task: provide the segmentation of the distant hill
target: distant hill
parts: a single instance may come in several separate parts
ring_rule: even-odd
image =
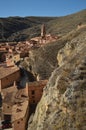
[[[48,22],[47,25],[48,32],[52,32],[54,34],[65,34],[76,28],[79,23],[82,22],[80,23],[85,24],[86,22],[86,9],[84,10],[83,10],[77,13],[69,15],[62,17],[60,17],[54,20]]]
[[[47,31],[47,33],[57,34],[64,35],[66,33],[67,33],[76,27],[80,22],[85,23],[86,23],[86,10],[82,10],[84,11],[81,11],[77,13],[71,15],[60,17],[22,17],[24,18],[20,17],[12,17],[4,18],[0,18],[0,41],[21,41],[32,38],[32,37],[39,36],[40,34],[40,32],[41,24],[45,23]]]
[[[41,25],[42,24],[50,21],[51,20],[55,19],[56,18],[48,17],[23,17],[25,18],[19,17],[9,17],[7,18],[0,18],[0,41],[5,41],[3,40],[8,41],[6,40],[11,41],[16,41],[14,40],[18,41],[17,40],[19,41],[27,39],[29,36],[30,35],[34,34],[35,33],[33,32],[38,33],[38,29],[37,31],[35,30],[34,32],[34,28],[35,29],[37,25]]]

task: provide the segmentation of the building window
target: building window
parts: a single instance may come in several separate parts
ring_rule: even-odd
[[[35,96],[32,96],[32,98],[35,98]]]
[[[35,103],[35,100],[33,100],[33,103]]]
[[[18,120],[17,124],[21,123],[19,122]]]
[[[11,121],[11,115],[4,115],[4,120],[8,120]]]
[[[35,91],[33,89],[31,93],[32,93],[33,96],[35,93]]]
[[[10,55],[9,58],[12,58],[12,55]]]
[[[23,121],[23,119],[20,120]]]
[[[6,107],[9,108],[9,106]]]

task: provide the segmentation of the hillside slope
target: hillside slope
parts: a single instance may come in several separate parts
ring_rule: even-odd
[[[86,108],[85,110],[86,105],[86,101],[85,97],[86,93],[86,27],[84,27],[80,29],[75,31],[75,34],[73,38],[68,42],[66,44],[59,52],[57,57],[59,65],[59,67],[55,69],[51,76],[47,85],[45,86],[41,100],[38,105],[34,116],[32,120],[33,121],[30,121],[28,126],[28,130],[85,130],[86,128],[86,124],[85,120]]]
[[[57,54],[60,49],[64,47],[66,43],[71,42],[72,39],[77,36],[81,33],[80,30],[78,30],[77,28],[73,30],[72,31],[65,35],[61,38],[55,42],[51,43],[49,43],[37,49],[33,50],[32,49],[29,53],[29,64],[31,65],[33,73],[36,74],[38,74],[40,79],[46,79],[46,78],[48,79],[51,75],[52,71],[58,66],[57,58]]]
[[[39,25],[43,23],[45,23],[55,18],[49,17],[22,17],[24,18],[20,17],[9,17],[7,18],[0,18],[0,41],[9,40],[7,41],[11,40],[9,41],[20,40],[25,40],[29,34],[28,33],[30,32],[26,31],[24,35],[26,36],[21,35],[21,32],[26,29],[35,28],[35,26]],[[21,38],[19,39],[16,37],[20,36]],[[12,34],[12,38],[13,39],[9,38]],[[32,35],[34,32],[33,30],[33,32]]]
[[[60,17],[56,19],[49,22],[48,22],[47,26],[48,32],[52,33],[51,32],[54,34],[62,34],[63,35],[67,33],[76,28],[79,23],[81,23],[86,24],[86,10],[82,10],[84,11],[81,11],[77,13],[69,15],[62,17]]]
[[[41,24],[45,23],[46,27],[47,33],[51,33],[56,35],[60,34],[58,35],[63,35],[67,33],[73,29],[76,28],[79,23],[82,22],[83,24],[86,23],[86,10],[82,10],[84,11],[81,11],[77,13],[71,15],[60,17],[23,17],[25,18],[17,17],[1,18],[0,19],[0,41],[21,41],[32,38],[32,37],[39,36],[40,34],[40,32]]]

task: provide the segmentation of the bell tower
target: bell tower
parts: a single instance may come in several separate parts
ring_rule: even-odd
[[[44,23],[41,27],[41,37],[44,38],[45,38],[46,32],[45,25]]]

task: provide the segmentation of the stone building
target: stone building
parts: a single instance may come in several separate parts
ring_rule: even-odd
[[[41,27],[41,37],[44,38],[46,34],[45,24],[44,23]]]
[[[5,62],[6,61],[6,57],[7,51],[4,47],[3,50],[1,47],[0,50],[0,62]]]
[[[29,103],[32,104],[37,104],[40,100],[42,96],[43,92],[43,88],[46,86],[47,82],[47,80],[39,80],[41,81],[36,81],[28,83],[28,89]]]
[[[19,60],[20,62],[20,54],[14,53],[16,54],[11,53],[7,53],[9,54],[6,54],[6,64],[9,68],[9,66],[14,66],[16,62],[17,63]]]
[[[3,115],[3,120],[9,120],[12,124],[12,126],[13,130],[26,130],[27,123],[29,114],[29,102],[27,87],[23,89],[18,90],[16,87],[17,86],[13,86],[9,88],[3,90],[4,97],[3,104],[3,113],[2,111]]]
[[[6,68],[4,67],[0,67],[0,89],[3,89],[13,85],[14,81],[19,81],[20,77],[20,72],[19,68],[15,66],[16,67],[10,67]]]

